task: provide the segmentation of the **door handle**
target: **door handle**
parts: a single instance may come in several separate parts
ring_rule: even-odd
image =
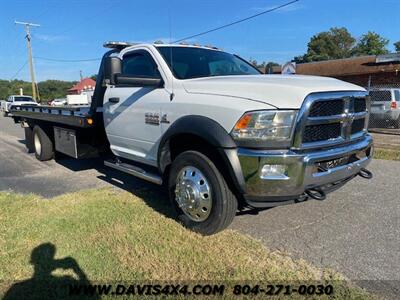
[[[116,103],[117,103],[121,100],[120,99],[119,97],[111,97],[113,98],[109,98],[109,102]]]

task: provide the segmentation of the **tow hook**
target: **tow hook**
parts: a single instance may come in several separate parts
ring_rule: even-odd
[[[318,188],[313,188],[305,191],[306,194],[311,198],[316,199],[314,200],[319,200],[321,201],[326,199],[326,195],[324,191]]]
[[[364,168],[362,168],[358,174],[361,177],[367,179],[371,179],[373,176],[372,172],[371,172],[368,170]]]

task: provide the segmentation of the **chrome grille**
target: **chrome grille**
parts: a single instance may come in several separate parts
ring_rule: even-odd
[[[322,141],[337,138],[341,135],[341,124],[339,123],[335,123],[331,124],[327,124],[311,125],[306,126],[304,131],[303,138],[303,143]]]
[[[337,100],[327,101],[318,101],[314,103],[311,107],[309,115],[309,117],[329,116],[342,114],[344,111],[344,102],[341,98]]]
[[[360,137],[365,134],[369,108],[369,100],[366,93],[362,92],[335,92],[331,93],[317,93],[309,95],[304,102],[297,118],[293,147],[297,149],[302,149],[317,148],[344,143]]]
[[[357,133],[362,132],[365,127],[365,118],[360,119],[354,120],[352,125],[351,132],[352,135]]]

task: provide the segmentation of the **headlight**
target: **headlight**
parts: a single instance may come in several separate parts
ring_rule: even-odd
[[[271,110],[267,111],[259,111],[249,112],[243,115],[236,124],[231,133],[235,140],[240,140],[267,141],[275,141],[286,142],[290,141],[292,132],[293,125],[297,111],[287,110]]]

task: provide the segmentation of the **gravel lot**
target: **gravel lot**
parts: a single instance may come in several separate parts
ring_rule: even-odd
[[[319,267],[331,267],[368,289],[385,295],[385,298],[396,298],[400,293],[400,206],[399,202],[400,188],[400,162],[376,160],[370,164],[370,169],[374,174],[374,178],[369,181],[358,177],[338,191],[329,195],[326,201],[312,201],[265,210],[256,214],[246,214],[238,215],[231,227],[260,240],[269,248],[287,252],[296,258],[303,258]],[[67,192],[81,189],[105,186],[110,184],[127,189],[136,194],[142,189],[153,189],[165,200],[162,190],[155,186],[104,167],[100,160],[77,161],[65,158],[43,163],[36,160],[33,154],[27,154],[23,142],[23,131],[18,125],[14,125],[11,119],[0,117],[0,190],[12,190],[25,193],[30,192],[41,194],[45,197],[50,197]]]

